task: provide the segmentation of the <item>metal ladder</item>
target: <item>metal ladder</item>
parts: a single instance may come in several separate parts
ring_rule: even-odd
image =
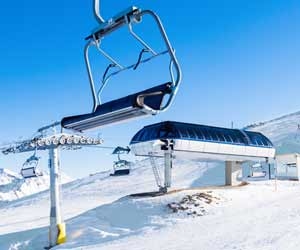
[[[149,157],[150,163],[152,167],[153,172],[157,186],[158,186],[160,190],[161,189],[163,188],[161,179],[159,170],[158,168],[158,164],[157,164],[153,155],[154,154],[150,154]]]

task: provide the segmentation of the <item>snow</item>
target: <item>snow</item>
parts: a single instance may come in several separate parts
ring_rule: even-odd
[[[300,231],[299,223],[299,206],[300,199],[295,197],[295,191],[299,197],[298,184],[294,186],[283,182],[278,184],[278,191],[275,192],[275,186],[267,183],[259,183],[235,189],[213,189],[213,193],[225,197],[222,204],[211,206],[208,213],[201,217],[177,218],[164,209],[166,204],[166,200],[178,200],[182,194],[174,195],[157,199],[159,203],[155,202],[157,198],[145,201],[139,199],[137,207],[143,207],[147,212],[147,206],[149,202],[153,207],[152,211],[156,211],[160,208],[159,217],[145,226],[140,228],[138,233],[115,239],[112,239],[107,243],[95,235],[91,236],[93,244],[90,245],[86,241],[84,249],[105,249],[109,250],[122,249],[172,249],[176,250],[183,249],[229,249],[266,249],[299,249],[299,241],[297,241],[297,235]],[[82,249],[78,242],[79,247],[75,248],[67,244],[56,249]],[[98,241],[102,242],[98,244],[93,243]],[[137,221],[142,220],[137,216]],[[152,213],[152,217],[157,215]],[[149,220],[149,214],[146,214]],[[159,208],[156,204],[160,204]],[[98,223],[95,223],[97,228]]]
[[[123,237],[129,233],[134,234],[142,230],[143,232],[143,227],[151,228],[150,221],[150,217],[155,216],[159,216],[161,211],[167,210],[161,206],[160,198],[150,199],[134,199],[126,197],[128,194],[140,192],[157,190],[151,168],[145,164],[141,164],[132,170],[131,176],[125,176],[115,177],[109,176],[109,172],[98,173],[85,178],[62,185],[63,214],[67,222],[67,227],[71,249],[82,242],[86,242],[86,235],[96,236],[108,241],[112,238],[118,238]],[[48,192],[42,192],[37,194],[0,205],[1,218],[0,223],[0,245],[5,244],[5,249],[18,245],[18,249],[39,249],[43,246],[47,245],[47,241],[49,217],[49,196]],[[181,161],[180,164],[174,171],[174,188],[191,187],[193,183],[198,181],[199,177],[207,167],[202,164],[192,164],[188,161],[185,166]],[[128,214],[123,215],[124,211],[130,212]],[[111,227],[116,223],[117,227]],[[120,220],[123,216],[125,220]],[[99,217],[95,216],[99,213]],[[136,216],[140,213],[140,217]]]
[[[49,178],[49,173],[43,171],[43,175],[35,178],[30,178],[24,179],[21,175],[7,169],[0,169],[0,204],[4,201],[9,201],[17,199],[43,191],[49,188],[50,179]],[[62,172],[61,179],[62,183],[66,183],[71,181],[73,179],[68,176]]]
[[[17,178],[18,179],[22,178],[19,174],[15,173],[12,171],[8,169],[0,168],[0,185],[5,185],[10,183],[15,179]]]
[[[271,140],[276,147],[277,154],[291,153],[298,152],[300,147],[300,112],[296,112],[291,114],[290,114],[268,121],[250,125],[245,128],[248,129],[261,132],[271,139]]]
[[[259,245],[260,249],[297,249],[296,235],[300,230],[299,224],[300,220],[300,191],[298,182],[277,181],[277,191],[274,181],[253,182],[249,185],[233,188],[214,187],[210,188],[197,188],[193,187],[194,182],[199,184],[204,176],[203,171],[207,168],[206,164],[195,164],[191,162],[181,162],[177,169],[175,163],[174,172],[174,189],[181,187],[192,187],[191,189],[175,192],[164,196],[137,198],[129,197],[128,194],[155,190],[154,180],[149,167],[143,166],[134,169],[130,176],[110,177],[108,172],[98,173],[85,178],[62,185],[63,211],[67,226],[68,242],[53,249],[152,249],[198,249],[194,247],[201,245],[201,249],[256,249]],[[49,192],[42,192],[32,196],[10,202],[1,206],[0,235],[0,249],[40,249],[48,244],[47,240],[49,217]],[[201,216],[191,216],[181,213],[175,213],[169,208],[168,204],[181,202],[184,198],[198,193],[207,193],[216,198],[214,202],[208,203],[204,200],[200,201],[200,207],[204,207],[205,213]],[[211,168],[210,171],[218,171],[218,168]],[[187,208],[192,211],[194,204]]]
[[[119,249],[142,250],[192,250],[196,249],[207,250],[251,250],[255,249],[266,250],[299,249],[300,241],[298,237],[300,230],[300,193],[299,182],[293,181],[258,180],[250,181],[248,185],[233,187],[216,186],[224,182],[224,166],[218,164],[194,162],[183,160],[174,160],[172,187],[170,194],[156,197],[133,197],[128,194],[157,190],[149,162],[142,160],[136,164],[129,176],[109,176],[109,171],[92,174],[84,178],[72,181],[62,185],[62,210],[67,229],[67,242],[52,249],[115,250]],[[0,250],[42,249],[48,245],[49,207],[49,190],[40,191],[37,184],[29,184],[28,189],[23,188],[24,196],[12,195],[21,186],[13,181],[22,182],[18,175],[5,170],[0,170],[1,185],[7,188],[6,192],[0,191],[2,196],[4,192],[12,194],[0,201]],[[276,146],[282,150],[297,150],[295,139],[297,132],[297,121],[300,117],[300,113],[295,113],[281,118],[251,126],[251,129],[261,131],[274,140]],[[44,183],[41,178],[38,182]]]

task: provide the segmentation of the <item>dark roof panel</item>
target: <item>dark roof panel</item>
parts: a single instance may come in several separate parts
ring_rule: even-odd
[[[131,144],[148,141],[160,139],[179,139],[201,141],[205,141],[219,143],[223,143],[239,145],[252,146],[265,147],[272,148],[273,146],[270,140],[262,134],[258,132],[247,131],[243,130],[217,127],[202,125],[170,121],[158,123],[146,126],[135,134],[130,143]]]

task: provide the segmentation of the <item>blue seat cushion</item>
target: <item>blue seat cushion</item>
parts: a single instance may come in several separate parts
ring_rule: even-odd
[[[88,119],[106,114],[116,111],[131,107],[134,108],[141,108],[137,102],[137,100],[140,95],[153,93],[157,92],[161,92],[160,94],[148,96],[144,97],[144,104],[145,104],[155,110],[159,110],[163,101],[164,96],[171,93],[171,83],[169,82],[134,94],[111,101],[98,105],[95,111],[91,113],[73,116],[63,118],[61,122],[62,127],[68,127],[73,123],[79,122]]]

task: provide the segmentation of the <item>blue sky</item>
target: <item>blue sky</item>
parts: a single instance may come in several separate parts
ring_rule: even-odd
[[[103,17],[107,18],[131,5],[156,11],[161,17],[182,67],[183,79],[181,87],[172,107],[166,112],[158,116],[102,129],[98,131],[105,140],[105,146],[127,145],[135,132],[145,125],[164,120],[173,120],[229,127],[232,120],[235,127],[242,127],[252,122],[270,119],[280,115],[300,110],[299,96],[300,90],[299,80],[300,42],[299,27],[300,5],[298,1],[266,1],[262,0],[250,1],[219,0],[209,1],[155,1],[137,0],[107,1],[103,0],[101,4]],[[60,0],[44,1],[28,0],[24,1],[2,3],[0,14],[1,31],[0,50],[0,109],[2,116],[0,127],[1,142],[10,141],[29,137],[40,127],[69,115],[91,112],[92,102],[83,57],[84,38],[96,25],[91,9],[92,1],[72,1]],[[73,176],[82,176],[92,172],[110,168],[113,160],[109,150],[86,149],[76,152],[63,152],[61,161],[63,170]],[[163,61],[159,61],[157,68],[154,60],[149,72],[145,69],[137,76],[131,73],[123,76],[113,82],[104,94],[106,99],[131,93],[149,86],[161,83],[166,73],[162,66]],[[124,61],[137,57],[135,47],[124,38],[126,31],[104,41],[105,48]],[[29,154],[0,156],[0,167],[18,170]],[[148,19],[137,28],[155,48],[160,46],[159,38]],[[105,60],[95,53],[92,57],[97,66],[97,74],[102,75]],[[42,168],[47,169],[47,155],[42,153]]]

